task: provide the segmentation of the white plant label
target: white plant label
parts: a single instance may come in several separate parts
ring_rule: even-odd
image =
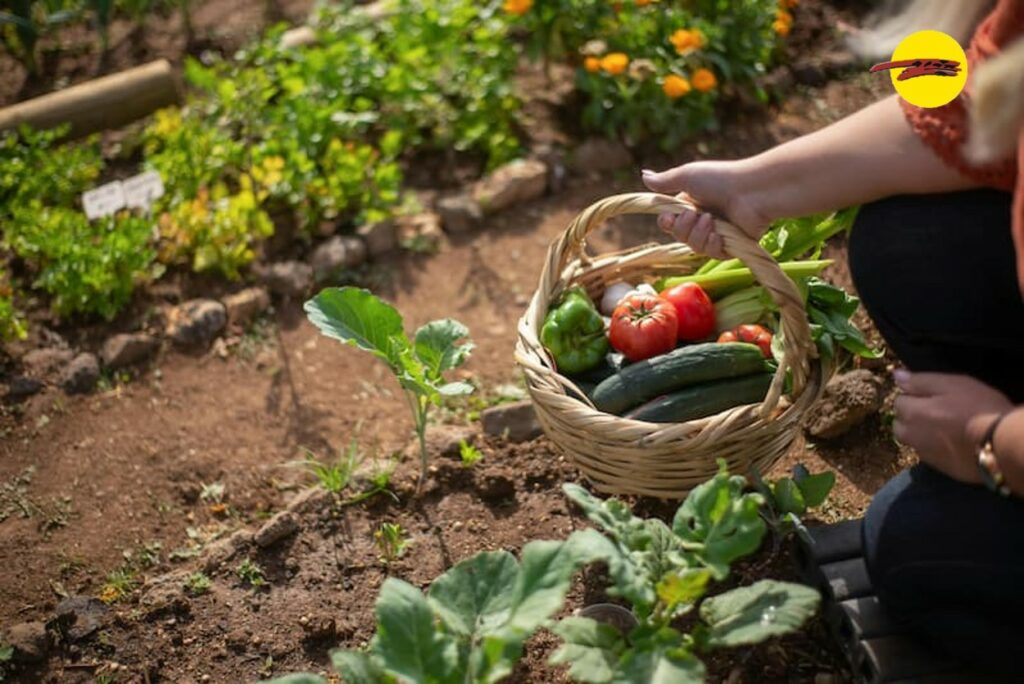
[[[164,194],[165,190],[160,174],[156,171],[150,171],[125,179],[122,183],[127,208],[141,208],[147,211],[153,202]]]
[[[125,195],[121,181],[114,181],[83,193],[81,197],[84,212],[89,220],[111,215],[118,211],[126,206]]]

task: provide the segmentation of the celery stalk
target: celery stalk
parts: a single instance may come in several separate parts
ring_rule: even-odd
[[[755,279],[749,268],[744,267],[701,274],[664,278],[660,284],[659,291],[684,283],[691,282],[698,284],[713,298],[724,296],[732,292],[754,284]],[[795,281],[818,274],[834,262],[831,260],[815,260],[811,261],[789,261],[778,264],[784,273]]]

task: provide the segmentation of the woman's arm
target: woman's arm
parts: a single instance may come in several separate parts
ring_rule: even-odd
[[[905,119],[895,94],[827,127],[748,158],[734,161],[693,162],[659,173],[644,171],[643,181],[651,190],[672,194],[684,192],[709,211],[722,215],[757,238],[772,220],[783,217],[804,215],[867,202],[891,195],[942,192],[978,187],[978,183],[947,166],[915,133]],[[700,252],[721,257],[721,239],[711,231],[711,221],[690,211],[676,216],[666,214],[659,218],[659,225]]]

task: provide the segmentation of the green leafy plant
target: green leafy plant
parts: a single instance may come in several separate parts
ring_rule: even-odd
[[[314,298],[306,302],[304,308],[310,321],[325,335],[369,352],[386,363],[398,380],[409,402],[420,449],[421,470],[420,485],[426,477],[428,457],[425,438],[428,417],[431,407],[440,405],[443,398],[471,393],[473,386],[463,381],[448,382],[443,373],[463,365],[475,346],[468,340],[469,332],[465,326],[452,319],[435,320],[420,327],[411,341],[404,331],[402,317],[396,309],[363,288],[325,288]]]
[[[257,589],[265,584],[266,582],[263,570],[259,565],[247,557],[239,565],[236,571],[237,575],[242,582],[254,589]]]
[[[361,502],[378,494],[389,493],[390,479],[395,466],[393,461],[381,464],[380,459],[373,459],[370,469],[366,472],[360,473],[360,469],[366,464],[367,458],[360,451],[357,441],[353,438],[348,445],[334,462],[325,462],[318,460],[312,452],[307,452],[306,457],[302,464],[305,469],[312,473],[322,487],[335,495],[340,495],[358,480],[363,484],[357,492],[343,501],[344,504],[353,504]]]
[[[7,225],[5,238],[16,253],[24,259],[36,273],[33,286],[51,294],[53,310],[61,316],[77,314],[97,314],[109,320],[128,302],[137,283],[150,277],[155,253],[150,246],[152,224],[142,218],[123,213],[91,222],[82,214],[71,209],[41,206],[37,200],[15,208],[13,221]]]
[[[14,300],[14,290],[9,284],[4,270],[0,267],[0,341],[9,341],[17,339],[24,339],[27,335],[27,326],[22,313],[16,308]]]
[[[762,515],[773,532],[773,552],[777,551],[782,537],[792,531],[806,537],[808,533],[800,518],[811,509],[820,507],[825,502],[835,483],[835,474],[830,471],[812,474],[801,463],[793,466],[792,477],[784,477],[767,483],[755,468],[752,472],[752,481],[755,488],[765,499]]]
[[[459,445],[460,455],[460,459],[463,466],[467,468],[471,468],[482,459],[483,455],[480,450],[465,440],[461,440]]]
[[[78,14],[76,4],[65,0],[7,0],[0,11],[0,36],[10,52],[20,60],[30,75],[37,75],[39,71],[36,53],[38,40],[56,27],[76,18]]]
[[[374,533],[374,541],[380,553],[380,561],[388,566],[404,555],[409,543],[405,531],[399,524],[384,522]]]
[[[0,644],[0,682],[5,680],[7,672],[7,665],[13,660],[14,650],[13,646],[8,644]]]
[[[138,583],[136,570],[128,563],[109,573],[99,595],[99,599],[107,604],[112,604],[120,600],[135,590]]]
[[[792,17],[773,0],[655,2],[648,0],[627,0],[617,3],[597,3],[578,0],[510,0],[504,4],[513,24],[526,30],[530,54],[543,56],[546,61],[566,57],[577,67],[575,85],[584,98],[583,126],[637,144],[644,140],[656,140],[666,150],[674,148],[685,137],[716,126],[714,106],[724,83],[730,88],[748,87],[754,78],[765,71],[782,34],[788,32]],[[776,23],[784,14],[785,26]]]
[[[714,479],[696,488],[678,510],[671,526],[657,519],[639,519],[619,500],[602,501],[575,485],[565,485],[566,494],[581,507],[597,528],[574,532],[566,541],[533,541],[523,547],[520,564],[506,551],[482,552],[459,563],[433,581],[426,594],[396,578],[387,578],[376,601],[377,632],[364,651],[335,651],[332,662],[347,684],[405,680],[432,684],[447,682],[497,682],[512,672],[527,639],[540,627],[548,626],[564,641],[550,662],[570,665],[569,677],[581,682],[703,682],[705,668],[698,657],[715,649],[748,645],[799,629],[818,607],[819,596],[812,588],[768,579],[707,598],[712,582],[727,577],[731,563],[758,549],[766,528],[757,511],[764,501],[760,494],[745,491],[747,484],[743,477],[730,477],[723,465]],[[626,634],[586,617],[567,617],[552,625],[551,619],[562,607],[575,571],[597,560],[606,564],[612,583],[608,593],[629,601],[638,624]],[[324,680],[313,675],[291,675],[274,681],[278,684],[323,684]],[[698,619],[687,634],[677,630],[679,618],[695,611]]]
[[[200,570],[189,575],[185,581],[185,588],[194,596],[199,596],[208,592],[211,586],[211,581],[209,577]]]
[[[583,616],[566,618],[553,628],[565,643],[552,657],[551,663],[570,664],[569,677],[583,682],[646,681],[703,682],[705,670],[700,655],[719,648],[748,645],[798,629],[816,611],[820,598],[815,590],[800,585],[767,579],[705,599],[711,581],[726,579],[731,563],[758,550],[766,529],[759,510],[764,501],[760,494],[745,491],[746,479],[728,474],[722,461],[718,475],[693,490],[675,514],[671,527],[657,519],[637,519],[623,503],[613,499],[600,501],[576,485],[565,485],[566,493],[607,536],[595,536],[593,543],[606,548],[599,554],[606,558],[612,583],[608,594],[626,599],[639,623],[627,634]],[[673,621],[696,610],[700,621],[687,633],[681,633]]]

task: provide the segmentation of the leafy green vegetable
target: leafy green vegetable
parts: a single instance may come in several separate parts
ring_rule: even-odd
[[[812,277],[807,279],[807,309],[811,324],[812,335],[821,351],[828,356],[834,356],[837,345],[851,353],[866,358],[878,358],[881,354],[868,346],[863,334],[850,320],[859,305],[859,299],[849,294],[842,289],[816,277]]]
[[[406,392],[413,414],[415,430],[419,441],[421,461],[421,485],[427,473],[427,454],[425,436],[430,407],[439,405],[443,398],[471,393],[474,386],[462,381],[448,382],[442,374],[463,364],[475,346],[468,339],[469,331],[463,324],[450,319],[433,321],[419,328],[411,342],[404,331],[402,317],[396,309],[366,290],[350,287],[325,289],[303,306],[310,321],[325,335],[373,354],[386,363]]]
[[[761,514],[773,532],[773,552],[778,550],[782,537],[793,531],[806,538],[807,532],[800,518],[810,509],[819,507],[824,503],[835,483],[835,473],[828,471],[812,474],[801,464],[796,464],[792,472],[792,478],[784,477],[772,482],[765,482],[755,468],[752,474],[753,486],[766,499]]]
[[[709,627],[707,642],[708,647],[729,647],[759,643],[771,637],[788,633],[797,629],[816,613],[820,600],[817,590],[801,585],[763,580],[749,586],[740,587],[706,600],[701,604],[700,615]]]

